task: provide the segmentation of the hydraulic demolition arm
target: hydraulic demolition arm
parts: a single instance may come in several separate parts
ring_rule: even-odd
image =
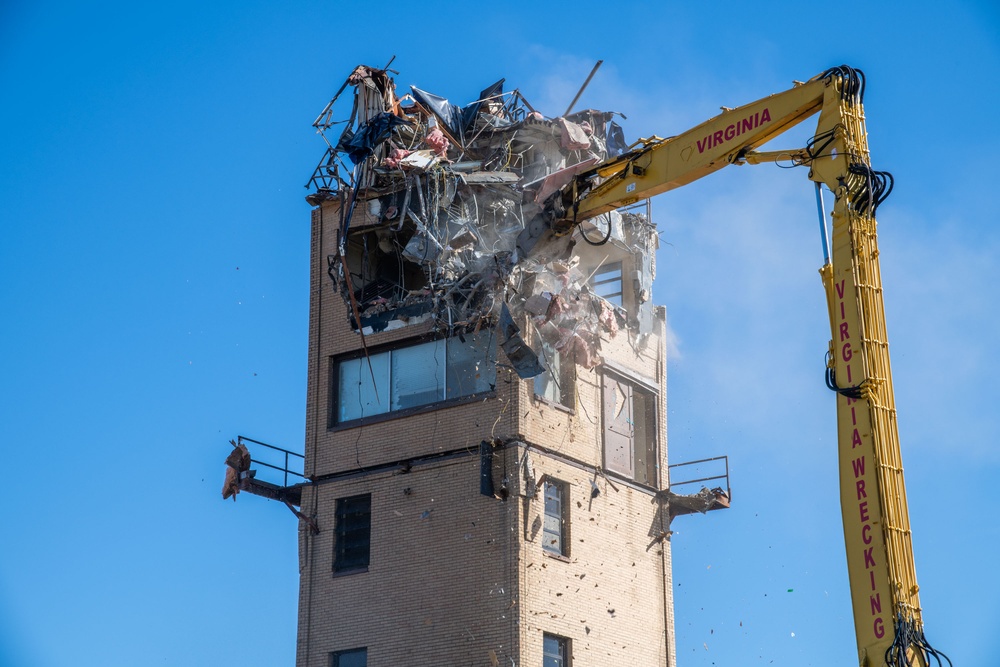
[[[841,65],[790,89],[724,113],[668,140],[656,137],[640,140],[629,151],[581,173],[545,204],[555,233],[564,233],[584,220],[689,183],[730,164],[787,161],[809,168],[809,178],[835,193],[830,244],[822,219],[825,264],[820,271],[828,302],[832,336],[829,347],[827,385],[836,392],[841,505],[860,665],[927,665],[931,659],[948,660],[925,642],[916,580],[892,386],[876,238],[876,209],[892,189],[891,175],[871,169],[862,103],[866,79],[860,71]],[[756,148],[818,112],[817,130],[803,149],[762,153]]]

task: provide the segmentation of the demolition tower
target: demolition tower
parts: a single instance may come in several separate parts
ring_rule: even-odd
[[[671,515],[723,506],[725,495],[708,492],[675,504],[667,476],[665,310],[650,303],[658,236],[644,203],[568,229],[551,229],[545,204],[579,172],[625,148],[614,113],[586,110],[552,119],[535,112],[517,91],[505,92],[500,80],[463,108],[415,87],[400,97],[388,71],[358,66],[340,91],[354,89],[353,110],[310,180],[312,219],[308,400],[303,485],[264,488],[235,463],[236,485],[299,506],[301,571],[297,667],[416,665],[675,666],[670,526]],[[315,123],[324,136],[334,125],[335,97]]]

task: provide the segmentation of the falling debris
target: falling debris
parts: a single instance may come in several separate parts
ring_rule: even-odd
[[[730,506],[729,494],[723,489],[718,487],[711,489],[703,487],[697,494],[678,494],[669,489],[658,492],[657,496],[668,501],[670,508],[671,517],[696,512],[705,513],[711,510],[724,509]]]
[[[622,129],[612,120],[617,112],[589,109],[549,119],[534,109],[517,90],[505,91],[502,79],[485,88],[474,102],[462,106],[415,86],[400,96],[389,71],[359,65],[313,124],[328,147],[307,185],[313,191],[305,199],[340,220],[337,252],[327,258],[328,274],[349,307],[352,328],[364,334],[429,322],[441,333],[464,335],[494,328],[513,369],[524,379],[545,373],[555,350],[587,369],[601,363],[601,335],[611,337],[626,328],[636,349],[646,344],[654,326],[651,292],[658,235],[647,215],[632,210],[610,212],[566,229],[555,222],[566,217],[554,209],[576,175],[624,149]],[[623,296],[626,279],[633,288],[636,303],[626,311]],[[354,99],[343,105],[345,116],[338,116],[338,97],[351,87]],[[526,337],[513,322],[527,321],[532,334]]]
[[[231,495],[235,501],[240,489],[240,483],[246,476],[250,474],[251,456],[247,448],[242,442],[238,443],[230,441],[234,448],[225,461],[227,467],[222,492],[223,499],[228,499]]]

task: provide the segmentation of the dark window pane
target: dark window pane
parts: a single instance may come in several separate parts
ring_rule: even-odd
[[[545,503],[543,529],[543,548],[551,553],[566,555],[565,526],[566,517],[564,513],[566,505],[565,490],[565,485],[558,482],[546,482],[544,486]]]
[[[457,398],[491,390],[491,386],[496,384],[495,351],[496,342],[492,331],[483,331],[477,334],[464,336],[464,343],[457,335],[447,340],[447,398]]]
[[[389,412],[389,353],[385,352],[365,358],[346,360],[337,364],[338,375],[337,398],[337,421],[341,422]]]
[[[553,635],[545,634],[543,637],[543,667],[566,667],[566,651],[567,639]]]
[[[429,404],[444,400],[445,343],[444,339],[410,347],[392,350],[392,398],[391,403],[392,411]]]
[[[335,554],[334,571],[340,571],[367,568],[369,563],[370,543],[370,495],[337,499],[336,516]]]
[[[367,648],[356,649],[334,653],[331,657],[331,667],[367,667]]]
[[[373,354],[369,358],[347,359],[337,362],[334,376],[336,400],[336,424],[375,415],[422,406],[490,391],[496,383],[495,338],[492,331],[487,330],[474,335],[430,341]]]

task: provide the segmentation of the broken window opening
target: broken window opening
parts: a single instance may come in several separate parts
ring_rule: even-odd
[[[533,379],[533,387],[535,397],[567,408],[571,410],[575,408],[575,392],[576,366],[572,358],[566,359],[566,355],[552,344],[542,340],[540,344],[542,366],[546,368],[544,372]]]
[[[371,511],[371,494],[336,499],[336,510],[335,553],[333,569],[335,573],[344,573],[368,570],[370,555]]]
[[[335,403],[332,425],[339,425],[370,417],[446,402],[492,391],[496,382],[495,341],[492,329],[473,334],[426,341],[371,353],[367,356],[353,356],[333,361],[334,369],[333,375]]]
[[[544,550],[551,554],[568,557],[569,553],[569,497],[568,485],[564,482],[547,478],[544,484],[544,515],[542,541]]]
[[[591,279],[591,285],[596,295],[617,307],[624,307],[623,298],[623,279],[622,262],[618,261],[604,264],[595,271]]]
[[[658,484],[657,441],[656,413],[657,409],[657,394],[636,383],[624,379],[606,371],[602,377],[604,452],[604,466],[606,470],[622,475],[638,483],[654,487]]]

